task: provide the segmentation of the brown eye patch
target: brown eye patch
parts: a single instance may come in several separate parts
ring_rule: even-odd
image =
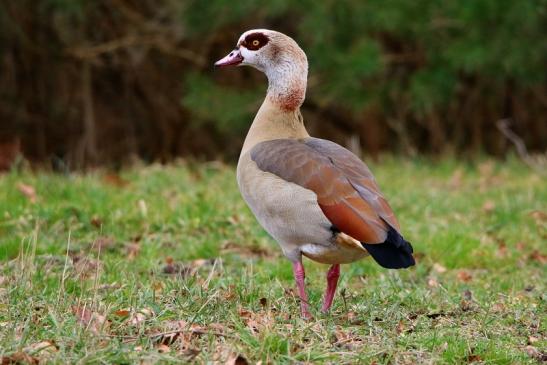
[[[269,38],[264,34],[259,32],[255,33],[252,33],[246,36],[241,45],[245,47],[250,50],[257,50],[261,48],[269,42]]]

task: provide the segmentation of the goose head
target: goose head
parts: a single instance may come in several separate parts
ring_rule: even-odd
[[[234,49],[226,56],[215,63],[215,67],[221,67],[247,65],[253,67],[262,72],[267,76],[269,84],[267,97],[277,104],[284,110],[293,110],[301,106],[305,96],[308,68],[307,58],[304,52],[292,38],[280,32],[264,29],[254,29],[245,32],[241,35]]]

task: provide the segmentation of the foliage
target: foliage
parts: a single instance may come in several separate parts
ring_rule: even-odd
[[[414,243],[418,265],[410,270],[388,271],[368,259],[342,267],[341,283],[331,315],[318,313],[327,266],[305,261],[311,305],[316,319],[308,323],[301,320],[290,266],[277,245],[258,225],[237,192],[233,166],[217,164],[136,167],[115,175],[101,171],[63,176],[22,171],[0,176],[0,362],[18,361],[53,363],[151,363],[224,362],[239,355],[252,363],[312,362],[317,363],[533,363],[545,356],[545,271],[546,187],[543,180],[512,158],[503,164],[486,160],[474,165],[455,161],[405,160],[384,157],[371,167],[401,222],[406,237]]]
[[[426,0],[302,1],[277,0],[268,2],[215,0],[109,1],[27,0],[0,4],[0,48],[3,54],[0,76],[0,119],[7,121],[0,128],[0,138],[21,138],[24,154],[31,159],[57,158],[71,167],[111,161],[121,162],[132,154],[148,159],[168,160],[181,154],[217,156],[220,150],[229,157],[236,157],[241,139],[265,91],[265,79],[254,70],[238,69],[212,73],[212,63],[231,49],[244,29],[267,27],[292,35],[307,53],[310,63],[310,83],[304,113],[310,127],[323,137],[343,141],[355,134],[374,155],[383,148],[401,152],[484,151],[500,155],[511,147],[494,127],[497,119],[513,119],[513,127],[531,149],[543,150],[547,139],[546,86],[547,46],[545,28],[547,8],[546,0],[480,0],[467,2]]]

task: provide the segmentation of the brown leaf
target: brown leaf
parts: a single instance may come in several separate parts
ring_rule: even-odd
[[[504,304],[503,303],[497,302],[492,305],[491,310],[495,313],[503,313],[506,309]]]
[[[140,244],[137,242],[130,242],[125,245],[126,257],[128,260],[132,260],[136,258],[139,255],[141,248]]]
[[[10,355],[4,356],[0,358],[0,364],[5,365],[16,365],[39,364],[39,359],[26,353],[22,351],[19,351],[14,353]]]
[[[93,251],[100,252],[104,252],[108,250],[112,250],[116,245],[116,242],[114,238],[109,236],[102,236],[100,237],[99,237],[91,243],[91,248]]]
[[[433,268],[436,272],[441,274],[446,272],[448,270],[445,267],[437,263],[434,263]]]
[[[490,213],[495,210],[496,206],[494,201],[490,200],[486,200],[488,201],[485,201],[482,207],[482,210],[486,213]]]
[[[468,272],[464,270],[460,270],[457,274],[457,279],[462,282],[470,282],[472,279],[472,275]]]
[[[547,213],[542,211],[536,210],[529,213],[529,214],[535,221],[537,225],[541,225],[542,223],[547,222]]]
[[[547,361],[547,352],[540,351],[540,350],[533,346],[529,345],[525,347],[525,350],[529,356],[533,358],[538,361],[542,362]]]
[[[184,277],[191,275],[193,269],[187,266],[186,266],[179,263],[168,263],[162,268],[162,272],[165,274],[172,275],[177,275],[177,274]]]
[[[538,251],[540,250],[534,250],[530,255],[530,260],[536,261],[540,263],[541,264],[546,264],[547,262],[547,255],[546,255],[542,253]]]
[[[440,286],[439,285],[438,281],[434,278],[429,278],[427,282],[428,287],[432,288],[436,288]]]
[[[122,178],[117,174],[111,173],[113,174],[107,174],[103,176],[103,182],[110,185],[122,188],[128,186],[130,182]]]
[[[84,326],[88,329],[94,334],[98,334],[102,331],[108,329],[110,323],[106,319],[106,317],[98,313],[93,311],[86,307],[77,306],[73,306],[72,309],[73,313],[76,317],[79,323]]]
[[[400,334],[405,332],[405,325],[403,320],[400,320],[397,325],[396,327],[396,331],[399,335]]]
[[[234,242],[228,241],[223,243],[221,247],[222,253],[234,253],[244,257],[265,257],[276,256],[264,248],[255,246],[243,245]]]
[[[148,319],[148,318],[152,318],[155,314],[153,310],[148,308],[143,308],[139,310],[132,312],[129,319],[129,324],[136,326],[137,326]]]
[[[18,183],[17,186],[18,190],[32,203],[36,203],[37,199],[37,195],[34,187],[30,185],[23,183]]]
[[[231,356],[225,363],[225,365],[248,365],[249,363],[247,359],[242,355],[238,354]]]
[[[126,309],[122,309],[114,312],[114,316],[115,315],[119,317],[128,317],[130,315],[130,311]]]
[[[83,257],[76,255],[72,257],[74,270],[77,276],[84,278],[87,278],[96,274],[98,270],[101,270],[102,266],[101,262],[95,260],[88,257]]]
[[[502,241],[498,243],[498,249],[496,253],[497,256],[502,258],[507,256],[507,246],[505,242]]]
[[[460,303],[460,307],[462,311],[467,312],[465,311],[470,311],[473,307],[473,306],[472,302],[468,300],[462,299]]]
[[[100,227],[104,224],[103,223],[102,219],[98,216],[94,215],[91,219],[90,221],[91,225],[97,228],[102,228]]]
[[[529,336],[528,340],[528,344],[531,345],[539,341],[539,339],[533,336]]]
[[[47,349],[49,351],[53,352],[57,352],[58,348],[56,344],[52,341],[42,341],[33,344],[24,348],[24,351],[28,353],[34,353],[42,351]]]
[[[164,283],[160,281],[155,281],[157,282],[152,283],[152,287],[155,293],[160,293],[164,290],[165,286],[165,284]]]
[[[241,308],[240,308],[238,312],[241,318],[247,319],[252,317],[252,312],[248,311],[247,309]]]
[[[350,311],[347,314],[347,318],[351,325],[362,325],[365,321],[361,318],[359,316],[356,312]]]
[[[169,346],[162,343],[161,343],[156,346],[158,352],[162,353],[166,353],[170,352],[170,348]]]
[[[473,354],[471,354],[467,356],[467,362],[469,363],[478,362],[482,361],[481,357],[479,355]]]

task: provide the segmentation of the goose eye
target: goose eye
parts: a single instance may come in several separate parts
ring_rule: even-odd
[[[252,41],[252,46],[257,47],[260,43],[260,41],[255,39],[255,40]]]

